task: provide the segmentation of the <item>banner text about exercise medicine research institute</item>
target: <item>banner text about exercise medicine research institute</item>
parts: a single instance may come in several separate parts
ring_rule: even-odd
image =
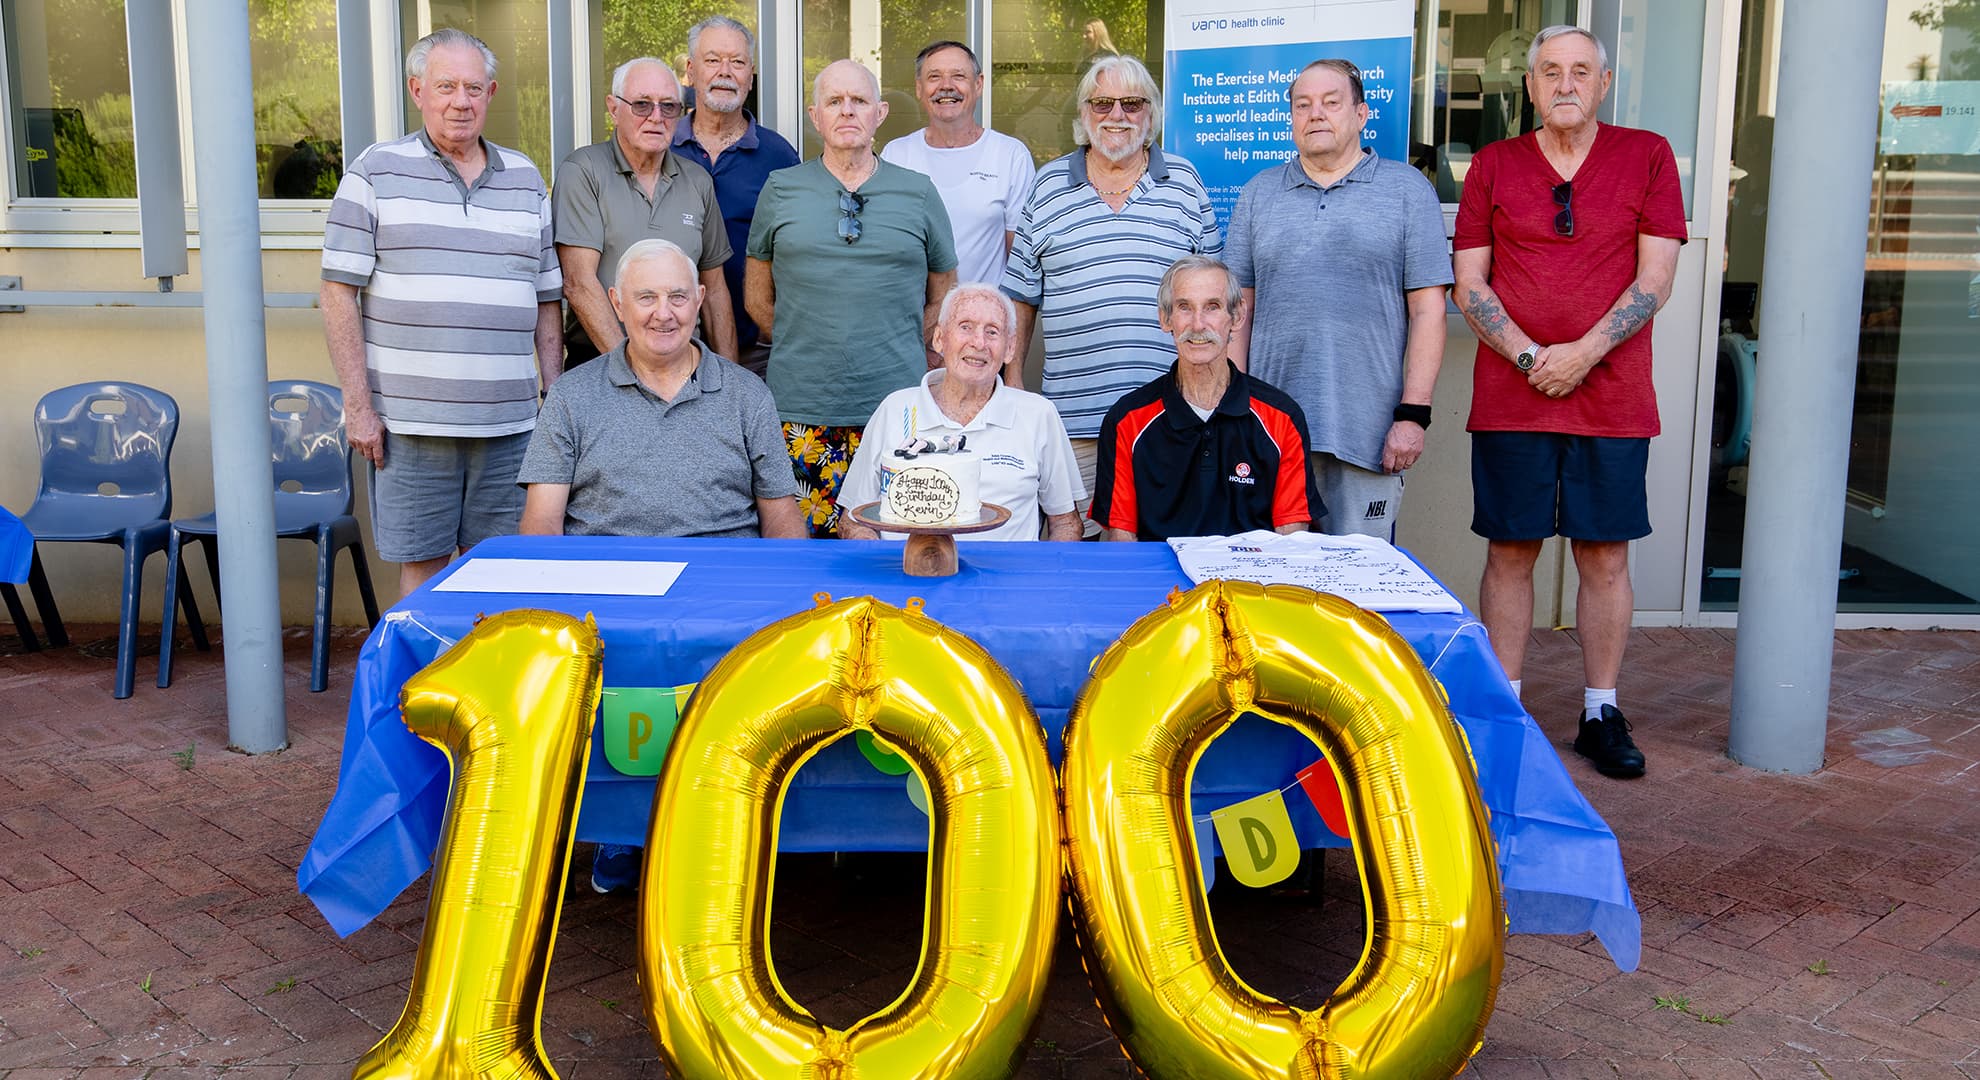
[[[1384,157],[1406,160],[1414,16],[1412,0],[1309,0],[1292,6],[1234,10],[1213,0],[1174,0],[1167,6],[1164,147],[1197,167],[1221,221],[1226,221],[1244,184],[1263,169],[1292,159],[1298,152],[1291,138],[1290,84],[1313,59],[1345,58],[1361,68],[1369,116],[1362,142]]]

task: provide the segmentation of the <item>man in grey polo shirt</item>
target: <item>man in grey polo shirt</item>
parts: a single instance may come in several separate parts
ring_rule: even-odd
[[[1288,392],[1299,403],[1309,423],[1314,473],[1327,512],[1316,527],[1336,535],[1360,533],[1392,540],[1403,491],[1403,472],[1420,458],[1445,341],[1445,289],[1453,280],[1440,203],[1431,185],[1409,165],[1382,159],[1360,142],[1368,114],[1358,67],[1347,60],[1315,60],[1295,79],[1290,92],[1296,160],[1260,173],[1245,186],[1232,217],[1225,255],[1242,288],[1250,319],[1236,334],[1232,354],[1252,374]]]
[[[598,360],[565,375],[549,394],[517,479],[527,489],[521,531],[526,534],[804,537],[791,472],[771,395],[760,379],[696,342],[693,333],[706,290],[694,261],[669,241],[649,239],[631,245],[616,266],[610,301],[629,336]]]
[[[479,38],[449,27],[417,41],[407,55],[408,89],[423,118],[420,131],[367,148],[352,161],[331,205],[324,239],[320,301],[329,354],[343,388],[348,442],[370,464],[373,535],[381,557],[400,564],[400,593],[410,592],[443,568],[459,550],[515,529],[522,502],[513,478],[535,421],[540,392],[561,372],[561,276],[552,246],[551,208],[541,175],[526,156],[480,137],[497,87],[495,57]]]
[[[568,368],[617,346],[626,336],[606,296],[619,258],[633,244],[648,237],[670,240],[688,254],[708,295],[703,307],[704,337],[720,356],[737,355],[734,310],[723,267],[732,252],[711,176],[699,165],[670,152],[674,130],[684,110],[681,87],[669,66],[654,57],[641,57],[615,69],[606,108],[614,126],[610,139],[572,151],[559,168],[555,190],[556,246],[571,314],[565,333]]]

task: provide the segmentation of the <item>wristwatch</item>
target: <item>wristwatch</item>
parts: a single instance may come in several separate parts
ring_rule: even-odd
[[[1541,348],[1537,342],[1528,346],[1515,356],[1512,361],[1517,368],[1523,372],[1531,370],[1534,366]]]

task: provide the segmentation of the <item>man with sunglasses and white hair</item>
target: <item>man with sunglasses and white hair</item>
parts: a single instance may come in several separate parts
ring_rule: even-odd
[[[1024,357],[1035,326],[1042,323],[1044,342],[1043,394],[1061,411],[1087,490],[1094,490],[1097,447],[1103,418],[1121,396],[1164,374],[1177,357],[1174,341],[1160,328],[1157,291],[1165,270],[1181,256],[1220,254],[1224,243],[1203,184],[1192,165],[1159,149],[1161,91],[1140,60],[1112,54],[1097,60],[1079,82],[1074,133],[1079,149],[1041,168],[1016,230],[1002,288],[1017,303],[1018,329],[1013,342],[1015,356]]]
[[[1453,243],[1456,301],[1478,338],[1471,417],[1474,531],[1489,541],[1479,609],[1495,651],[1517,693],[1533,614],[1533,568],[1545,540],[1558,534],[1570,540],[1579,578],[1576,612],[1586,684],[1575,747],[1604,776],[1641,777],[1646,763],[1616,702],[1616,688],[1633,609],[1627,544],[1650,533],[1646,486],[1648,442],[1660,430],[1651,367],[1651,318],[1670,296],[1679,248],[1687,236],[1677,168],[1669,143],[1654,133],[1599,123],[1596,116],[1613,78],[1602,42],[1578,26],[1553,26],[1536,33],[1528,54],[1527,90],[1542,127],[1483,148],[1472,160],[1463,190]]]
[[[804,510],[814,537],[837,536],[838,494],[867,420],[891,391],[916,384],[927,371],[940,301],[955,283],[958,262],[949,216],[938,191],[926,175],[882,160],[874,151],[873,136],[889,111],[873,72],[850,59],[827,64],[817,75],[809,115],[824,144],[821,156],[769,176],[758,202],[746,249],[745,300],[751,317],[773,341],[767,380],[779,407]]]
[[[702,307],[703,339],[720,356],[735,359],[738,347],[733,303],[723,269],[732,251],[712,178],[703,167],[671,151],[675,129],[685,109],[681,86],[668,64],[656,58],[641,56],[615,69],[605,107],[613,125],[610,138],[573,151],[559,167],[554,193],[556,245],[571,315],[565,330],[567,368],[609,351],[625,340],[625,333],[607,297],[620,257],[635,243],[648,238],[669,240],[694,260],[707,295]]]
[[[1236,330],[1232,353],[1251,373],[1293,394],[1304,411],[1312,432],[1313,469],[1329,512],[1318,526],[1332,535],[1365,534],[1392,541],[1403,494],[1403,474],[1422,455],[1433,390],[1445,347],[1446,289],[1452,279],[1441,206],[1433,186],[1407,162],[1386,160],[1362,142],[1369,113],[1359,67],[1346,59],[1320,59],[1305,66],[1289,87],[1292,134],[1299,155],[1247,182],[1231,218],[1226,258],[1243,289],[1250,321]]]

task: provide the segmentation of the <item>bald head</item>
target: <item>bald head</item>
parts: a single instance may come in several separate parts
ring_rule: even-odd
[[[877,102],[882,97],[878,78],[870,69],[850,59],[842,59],[829,64],[815,77],[812,103],[815,107],[824,101],[827,85],[840,86],[844,80],[857,79],[869,100]]]

